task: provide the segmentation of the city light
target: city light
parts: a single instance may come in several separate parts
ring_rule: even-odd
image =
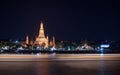
[[[103,44],[99,47],[105,48],[109,48],[111,46],[108,44]]]

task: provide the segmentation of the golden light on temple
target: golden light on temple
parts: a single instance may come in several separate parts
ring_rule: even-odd
[[[34,46],[35,45],[44,46],[44,48],[48,48],[48,46],[54,46],[55,48],[56,44],[55,41],[55,37],[53,36],[52,40],[49,41],[49,37],[47,36],[45,36],[44,28],[43,23],[41,20],[39,31],[39,33],[35,40],[35,41],[30,40],[29,42],[29,37],[27,35],[26,38],[25,44],[30,44]]]
[[[49,40],[48,39],[48,35],[46,38],[44,32],[43,22],[41,22],[40,27],[39,34],[37,38],[36,39],[35,44],[39,44],[41,47],[44,43],[46,48],[47,47],[48,47]]]
[[[54,48],[56,45],[55,41],[55,37],[53,35],[53,44]]]
[[[29,44],[29,38],[27,34],[26,39],[26,44]]]

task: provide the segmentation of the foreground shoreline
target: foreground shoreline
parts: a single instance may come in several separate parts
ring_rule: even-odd
[[[120,61],[120,54],[38,54],[34,55],[28,54],[0,54],[0,61],[72,61],[76,60],[74,61],[85,60],[115,60]]]

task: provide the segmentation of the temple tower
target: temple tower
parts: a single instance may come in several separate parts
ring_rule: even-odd
[[[54,35],[51,41],[50,39],[50,46],[54,46],[55,48],[56,44],[55,42],[55,38]]]
[[[27,34],[26,39],[26,44],[29,44],[29,39]]]
[[[53,35],[53,44],[54,48],[56,45],[55,41],[55,37]]]
[[[40,46],[44,46],[46,49],[48,46],[48,41],[49,43],[48,37],[45,37],[44,31],[43,22],[41,22],[40,27],[39,34],[37,38],[36,39],[35,44],[39,44]]]

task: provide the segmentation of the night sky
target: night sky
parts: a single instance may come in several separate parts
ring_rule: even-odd
[[[45,30],[45,32],[49,37],[55,36],[57,40],[79,40],[83,39],[100,40],[119,40],[120,36],[120,4],[119,2],[115,2],[115,0],[80,0],[54,0],[56,1],[50,0],[25,0],[14,0],[16,1],[10,0],[5,0],[0,2],[0,39],[8,38],[13,39],[25,39],[26,35],[29,35],[30,39],[36,39],[34,38],[38,35],[39,25],[41,21],[43,21]]]

